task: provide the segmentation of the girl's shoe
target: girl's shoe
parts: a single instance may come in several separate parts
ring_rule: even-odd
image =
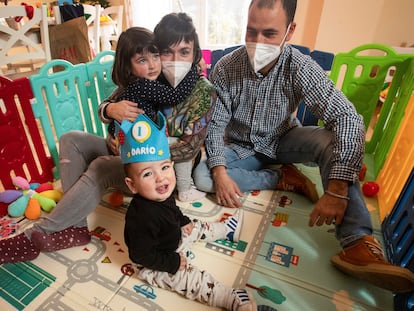
[[[24,233],[18,235],[7,239],[0,240],[0,264],[19,262],[31,261],[38,257],[40,251],[34,244],[30,239],[28,239]]]

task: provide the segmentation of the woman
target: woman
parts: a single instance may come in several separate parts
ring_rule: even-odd
[[[53,251],[86,244],[90,241],[89,231],[87,225],[87,217],[95,208],[108,188],[114,188],[124,193],[130,193],[124,182],[125,176],[120,158],[115,154],[114,141],[109,135],[108,143],[105,139],[82,132],[74,131],[62,135],[60,142],[60,168],[62,187],[65,194],[62,199],[55,207],[52,212],[31,228],[14,237],[0,241],[0,264],[14,262],[33,260],[38,256],[40,251]],[[175,137],[177,145],[171,148],[174,161],[181,154],[194,156],[198,154],[201,144],[204,139],[206,126],[209,119],[209,111],[201,117],[189,118],[185,120],[173,118],[180,115],[190,115],[191,107],[210,107],[212,101],[214,90],[207,80],[200,78],[190,95],[182,102],[164,109],[169,122],[170,136]],[[171,18],[166,17],[157,26],[154,33],[156,42],[161,52],[161,61],[179,61],[191,59],[193,64],[199,63],[201,53],[196,32],[191,20],[186,14],[182,13],[177,14],[173,13],[166,16],[175,16]],[[120,121],[125,120],[135,120],[136,116],[144,111],[137,108],[137,104],[126,100],[116,102],[104,102],[100,108],[104,123],[114,119]],[[166,78],[160,77],[160,81],[174,80],[178,77],[166,74]],[[164,42],[165,38],[178,38],[173,44]],[[171,27],[171,21],[181,22],[178,28]],[[180,159],[185,162],[193,159],[184,156]],[[175,127],[177,120],[182,122]],[[201,116],[196,110],[195,115]]]

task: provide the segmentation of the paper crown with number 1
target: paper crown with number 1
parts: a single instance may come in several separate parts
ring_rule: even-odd
[[[166,121],[162,113],[158,113],[157,124],[145,114],[140,114],[134,122],[124,120],[121,124],[115,120],[115,135],[120,153],[122,163],[150,162],[164,160],[170,158],[170,153],[168,141],[166,134]]]

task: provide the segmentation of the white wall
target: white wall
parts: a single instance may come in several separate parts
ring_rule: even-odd
[[[392,46],[399,46],[404,43],[408,45],[414,44],[414,0],[349,0],[345,1],[341,0],[325,0],[318,32],[315,44],[315,49],[323,50],[338,53],[336,52],[348,51],[357,46],[368,43],[380,43]]]

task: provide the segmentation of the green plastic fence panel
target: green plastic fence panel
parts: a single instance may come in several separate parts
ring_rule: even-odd
[[[90,100],[88,109],[95,120],[97,134],[101,136],[106,136],[106,127],[100,120],[98,114],[98,107],[100,103],[110,95],[116,87],[112,80],[112,69],[115,55],[114,51],[106,50],[108,51],[103,51],[97,54],[91,62],[86,63],[86,68],[89,82],[88,89],[87,87]]]
[[[40,69],[39,73],[31,76],[30,81],[35,99],[32,103],[32,107],[35,117],[39,118],[49,150],[57,168],[59,167],[58,152],[57,145],[61,135],[71,130],[79,130],[93,133],[93,128],[89,111],[82,108],[82,103],[88,101],[87,91],[85,86],[88,82],[85,64],[72,65],[69,61],[57,59],[49,61]],[[57,170],[54,178],[59,178]]]
[[[363,116],[366,130],[372,126],[372,136],[366,140],[366,153],[374,155],[374,176],[377,175],[383,164],[386,156],[391,146],[390,141],[395,134],[402,117],[405,107],[408,102],[409,96],[401,93],[400,89],[408,82],[406,78],[412,70],[410,63],[414,56],[411,54],[398,54],[390,47],[380,44],[367,44],[358,47],[347,53],[340,53],[336,54],[333,62],[330,76],[338,88],[342,90],[347,97],[354,105],[359,113]],[[382,91],[384,84],[391,81],[391,84],[386,99],[381,105],[379,102],[381,90]],[[373,117],[377,118],[375,124],[370,124]],[[403,113],[392,113],[396,110]]]

